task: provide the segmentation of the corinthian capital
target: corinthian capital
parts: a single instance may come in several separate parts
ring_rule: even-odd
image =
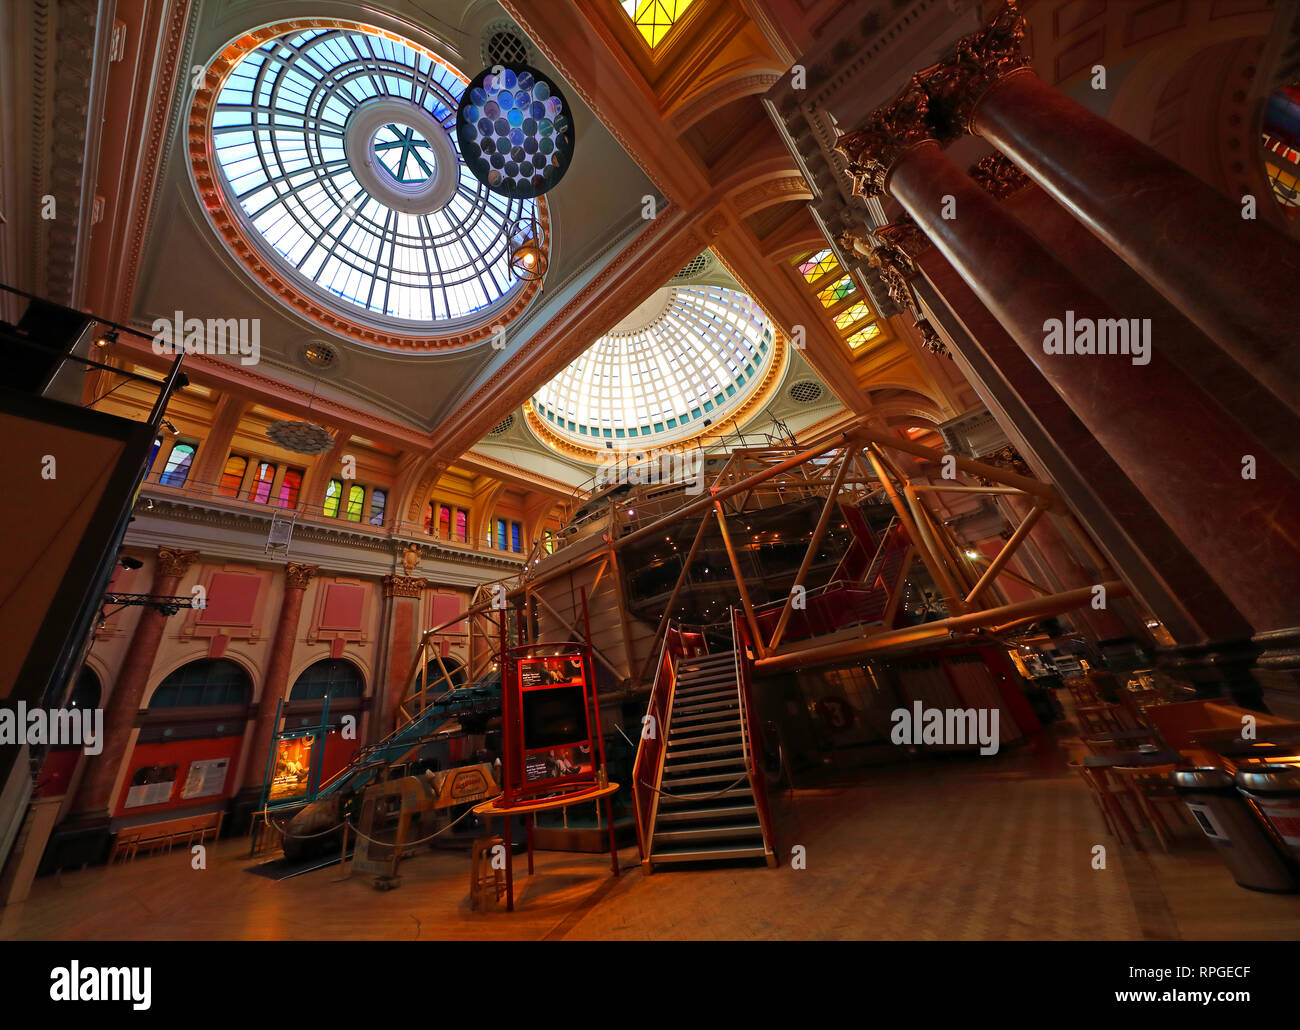
[[[291,589],[305,589],[311,580],[319,571],[319,566],[290,562],[286,566],[286,586]]]
[[[848,170],[854,178],[854,192],[865,197],[883,196],[886,191],[888,175],[901,154],[913,144],[936,138],[929,122],[929,97],[914,76],[893,100],[874,111],[861,126],[841,137],[835,149],[848,158]]]
[[[187,550],[161,546],[158,550],[156,569],[155,574],[159,576],[181,578],[198,558],[200,552],[196,550]]]
[[[971,118],[978,103],[990,87],[1006,75],[1028,67],[1029,61],[1022,51],[1026,22],[1013,0],[1009,0],[985,28],[958,41],[951,57],[919,73],[917,78],[930,100],[932,118],[940,137],[951,138],[970,129]]]

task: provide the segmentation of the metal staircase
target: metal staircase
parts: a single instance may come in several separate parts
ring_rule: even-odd
[[[676,659],[670,712],[666,727],[667,739],[651,821],[652,828],[646,861],[649,868],[659,864],[765,858],[773,865],[775,859],[765,835],[752,779],[754,769],[736,653],[732,651]]]

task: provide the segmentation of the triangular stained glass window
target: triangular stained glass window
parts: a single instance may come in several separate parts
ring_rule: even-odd
[[[631,20],[648,45],[652,48],[658,45],[669,32],[694,0],[620,0],[620,5]]]

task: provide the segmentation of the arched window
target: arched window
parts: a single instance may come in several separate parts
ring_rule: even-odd
[[[196,445],[188,442],[178,442],[173,447],[168,457],[159,481],[163,485],[182,487],[186,481],[196,450]]]
[[[457,509],[455,519],[455,540],[463,543],[467,542],[468,522],[468,514],[465,510]]]
[[[364,506],[365,487],[355,484],[349,490],[346,517],[348,521],[360,522]]]
[[[381,526],[383,523],[386,504],[386,491],[377,488],[372,490],[369,523],[374,526]]]
[[[90,667],[84,665],[65,706],[69,709],[92,710],[98,706],[101,695],[101,686],[98,677]]]
[[[277,470],[275,465],[265,462],[259,462],[257,469],[255,479],[250,495],[250,499],[257,503],[268,503],[273,483]]]
[[[450,539],[451,531],[451,508],[445,505],[440,505],[438,509],[438,537],[444,540]]]
[[[436,659],[427,664],[425,670],[426,681],[430,689],[439,692],[445,689],[450,689],[443,677],[444,667],[454,687],[459,688],[466,685],[467,677],[466,670],[460,661],[450,656],[442,659],[442,669]],[[416,684],[417,688],[419,684],[418,678]]]
[[[340,505],[343,492],[342,481],[332,478],[328,483],[323,510],[323,514],[327,517],[338,517]]]
[[[294,469],[287,469],[281,484],[277,503],[280,508],[295,508],[297,504],[303,476],[302,470]]]
[[[236,663],[227,659],[203,659],[186,664],[170,673],[156,689],[150,701],[149,709],[230,706],[247,706],[252,698],[252,683],[246,671]]]
[[[315,662],[299,675],[290,692],[289,701],[320,701],[327,695],[332,699],[361,697],[364,692],[364,683],[361,671],[352,662],[339,658],[330,658]]]
[[[247,468],[247,458],[232,454],[227,458],[218,490],[220,495],[237,499]]]

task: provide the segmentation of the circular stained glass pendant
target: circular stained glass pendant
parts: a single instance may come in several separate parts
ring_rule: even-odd
[[[310,454],[319,454],[333,447],[334,438],[327,430],[316,424],[298,420],[280,420],[270,425],[266,431],[267,437],[279,446],[297,453]]]
[[[473,174],[493,192],[511,198],[534,198],[550,191],[562,179],[571,161],[574,147],[574,128],[571,109],[555,84],[536,69],[525,65],[499,66],[480,72],[464,91],[457,113],[457,134],[462,158]]]

